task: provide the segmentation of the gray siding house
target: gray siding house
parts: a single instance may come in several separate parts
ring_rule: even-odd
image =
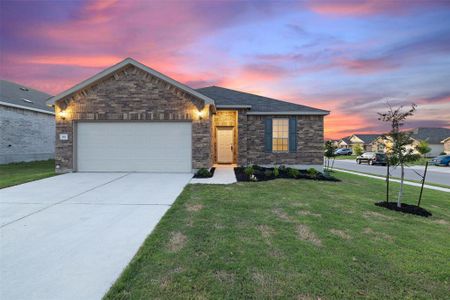
[[[0,80],[0,164],[25,161],[44,160],[54,158],[55,148],[55,123],[54,108],[46,106],[46,100],[52,96],[10,81]]]

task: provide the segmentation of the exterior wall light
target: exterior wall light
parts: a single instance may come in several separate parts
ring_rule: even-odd
[[[67,112],[65,110],[61,110],[58,115],[59,115],[59,117],[63,120],[65,120],[67,116]]]
[[[201,120],[202,120],[204,115],[203,111],[199,110],[197,113],[197,115],[200,121]]]

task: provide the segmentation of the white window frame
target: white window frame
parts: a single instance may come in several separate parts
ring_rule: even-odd
[[[273,118],[272,121],[272,152],[275,153],[288,153],[289,151],[289,118]],[[279,149],[280,145],[280,139],[281,141],[281,149]],[[277,140],[277,143],[275,143],[275,140]],[[284,123],[286,124],[282,124],[282,122]],[[284,148],[285,145],[285,150]]]

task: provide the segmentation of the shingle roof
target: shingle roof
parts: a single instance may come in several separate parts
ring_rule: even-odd
[[[380,137],[381,134],[354,134],[354,136],[355,136],[362,140],[365,144],[369,144],[370,143],[379,137]]]
[[[239,106],[246,105],[251,106],[250,112],[268,113],[269,112],[290,112],[310,114],[317,114],[324,115],[329,113],[328,111],[293,103],[261,96],[244,92],[238,91],[216,86],[211,86],[202,88],[196,90],[214,100],[216,106]]]
[[[417,128],[413,130],[412,131],[412,138],[416,139],[417,140],[424,140],[431,144],[440,144],[442,140],[450,136],[450,129],[446,128]]]
[[[345,142],[346,144],[350,145],[351,144],[350,137],[352,136],[348,136],[341,139],[341,140]]]
[[[8,105],[16,107],[21,107],[25,109],[36,110],[40,110],[52,113],[54,112],[54,109],[46,105],[46,100],[52,96],[45,93],[19,84],[4,80],[0,80],[0,100],[4,105]]]

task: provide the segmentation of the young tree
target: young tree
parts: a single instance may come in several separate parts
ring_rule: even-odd
[[[364,153],[364,149],[362,148],[360,144],[355,144],[353,147],[353,153],[358,156],[362,155]]]
[[[324,156],[326,157],[325,168],[328,170],[332,170],[334,162],[335,156],[335,151],[337,147],[335,146],[331,140],[327,140],[325,144],[325,149]],[[333,161],[333,163],[330,162]],[[331,168],[330,166],[331,164]]]
[[[416,104],[412,104],[410,109],[405,111],[402,106],[394,109],[388,102],[388,111],[385,113],[378,113],[379,117],[379,120],[390,123],[391,129],[389,133],[384,136],[393,143],[388,151],[388,158],[390,166],[400,166],[401,170],[401,177],[400,188],[397,201],[397,206],[401,208],[401,202],[403,194],[404,174],[404,164],[417,159],[417,156],[413,154],[413,148],[407,146],[411,144],[411,132],[405,131],[400,131],[400,129],[404,124],[403,122],[409,117],[414,115],[416,108]]]
[[[428,142],[424,140],[420,140],[418,144],[415,148],[423,157],[426,157],[427,152],[428,153],[432,150],[429,146],[429,144]]]

